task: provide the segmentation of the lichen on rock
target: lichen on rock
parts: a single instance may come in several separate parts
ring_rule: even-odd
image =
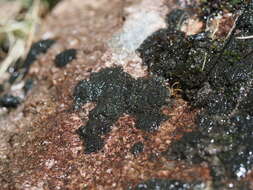
[[[194,108],[201,109],[197,121],[198,130],[185,134],[180,141],[174,141],[164,154],[169,159],[181,161],[186,161],[191,164],[199,164],[203,162],[208,163],[214,180],[212,185],[217,189],[224,189],[228,188],[228,180],[232,181],[233,188],[247,187],[247,182],[240,181],[247,176],[251,171],[253,166],[252,145],[253,140],[252,135],[253,130],[252,125],[253,116],[252,113],[252,103],[253,57],[252,50],[253,38],[243,38],[243,37],[252,35],[252,21],[253,1],[240,6],[241,12],[235,22],[235,27],[231,29],[231,33],[224,39],[215,40],[211,39],[204,33],[197,34],[193,36],[187,36],[183,33],[171,28],[160,30],[145,40],[138,50],[139,51],[144,63],[148,66],[150,71],[157,76],[164,76],[170,83],[179,82],[183,91],[183,96]]]
[[[164,190],[197,190],[204,189],[205,187],[205,185],[203,183],[199,182],[189,183],[179,180],[153,179],[151,179],[137,185],[134,189],[137,190],[157,190],[155,189]]]
[[[95,102],[96,106],[89,114],[89,120],[86,125],[79,128],[77,133],[85,140],[85,152],[88,153],[97,152],[103,147],[104,141],[101,136],[110,132],[113,124],[124,114],[130,114],[136,118],[136,128],[137,128],[147,131],[153,131],[157,129],[162,121],[166,121],[167,117],[161,113],[161,107],[168,104],[169,93],[162,79],[154,77],[150,78],[144,78],[134,79],[120,67],[113,68],[106,68],[96,73],[92,73],[89,80],[80,81],[77,85],[74,92],[75,104],[75,108],[78,109],[87,102]]]

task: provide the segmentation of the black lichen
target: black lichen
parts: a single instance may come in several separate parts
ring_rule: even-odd
[[[158,179],[151,179],[137,185],[134,189],[135,190],[189,190],[200,189],[204,189],[205,185],[201,183],[197,182],[190,183],[184,182],[180,180],[159,179]]]
[[[205,156],[209,156],[210,155],[203,151],[205,147],[202,146],[202,142],[201,140],[206,138],[198,131],[193,131],[195,132],[190,132],[185,134],[183,138],[179,141],[177,141],[173,142],[169,149],[164,153],[168,158],[172,160],[176,160],[181,161],[186,160],[192,164],[198,164],[205,160],[203,159],[204,157]],[[207,154],[203,156],[202,153],[203,154]]]
[[[185,33],[177,31],[172,31],[168,29],[161,29],[153,34],[145,40],[137,50],[140,54],[140,56],[145,64],[148,66],[149,71],[156,75],[165,77],[170,81],[176,77],[180,79],[180,76],[177,77],[176,71],[180,69],[179,67],[184,67],[186,61],[190,50],[191,45],[185,38]]]
[[[216,16],[219,14],[221,14],[224,12],[228,12],[228,11],[233,13],[239,10],[244,3],[249,0],[200,0],[198,4],[196,5],[197,7],[197,12],[200,18],[205,20],[211,17]]]
[[[34,79],[30,78],[26,80],[24,85],[23,89],[26,95],[33,87],[34,85]]]
[[[10,67],[9,66],[8,72],[9,70],[10,76],[8,81],[11,85],[12,84],[20,77],[21,73],[20,69],[23,67],[23,61],[21,58],[19,59],[15,62],[14,66]]]
[[[144,148],[144,144],[142,142],[138,142],[134,144],[131,149],[131,153],[136,156],[143,152]]]
[[[0,84],[0,93],[4,92],[4,85],[2,84]]]
[[[46,53],[49,48],[55,43],[55,40],[47,39],[49,40],[42,40],[37,42],[32,45],[25,60],[21,58],[20,58],[8,68],[9,77],[8,79],[3,81],[2,88],[3,88],[1,93],[4,94],[8,94],[11,86],[15,83],[21,82],[25,77],[29,71],[30,67],[36,60],[39,55]],[[19,97],[17,97],[10,95],[3,95],[1,98],[1,106],[9,107],[12,108],[16,108],[21,102]],[[26,95],[29,90],[32,86],[32,82],[31,80],[27,80],[23,89],[25,94]]]
[[[49,39],[45,40],[42,40],[37,42],[32,45],[30,51],[29,51],[27,56],[24,62],[24,67],[27,69],[29,69],[31,65],[35,62],[38,56],[47,52],[47,51],[55,42],[55,40]]]
[[[249,7],[253,6],[252,5],[252,1],[251,3],[248,7],[246,3],[246,7],[242,16],[241,16],[237,25],[237,29],[242,31],[241,32],[245,35],[252,35],[253,31],[253,9]]]
[[[19,59],[18,59],[14,65],[9,68],[9,70],[10,76],[8,81],[11,85],[19,79],[23,79],[27,74],[29,71],[30,67],[36,60],[39,55],[44,54],[45,54],[50,47],[55,43],[55,40],[48,39],[46,40],[41,40],[37,42],[32,45],[25,60]]]
[[[179,31],[169,28],[167,29],[162,29],[156,32],[146,39],[137,50],[139,52],[144,64],[148,66],[149,71],[154,75],[161,76],[165,78],[172,84],[176,82],[180,83],[181,87],[185,92],[187,91],[191,92],[202,87],[208,73],[215,63],[209,61],[211,57],[217,54],[220,50],[222,46],[218,41],[214,42],[210,39],[203,33],[187,37],[186,37],[184,33]],[[188,94],[185,94],[186,97]]]
[[[241,13],[230,36],[226,39],[216,40],[211,40],[203,33],[192,36],[185,37],[184,33],[176,31],[171,28],[160,30],[145,40],[138,50],[143,61],[148,67],[151,72],[156,75],[165,77],[170,83],[179,82],[183,90],[183,96],[192,106],[201,110],[197,120],[198,130],[184,135],[181,140],[173,142],[164,154],[169,160],[182,160],[192,164],[208,163],[213,177],[213,185],[215,189],[228,189],[228,184],[232,185],[234,189],[248,189],[247,182],[240,181],[253,169],[253,136],[253,111],[252,107],[253,103],[253,92],[252,88],[253,74],[253,38],[242,38],[253,35],[252,26],[252,20],[253,2],[251,1],[240,8]]]
[[[9,94],[6,94],[1,97],[0,98],[0,105],[1,107],[12,108],[16,108],[21,102],[20,98]]]
[[[60,68],[65,66],[73,60],[76,59],[76,53],[77,53],[76,49],[70,49],[66,50],[58,54],[55,59],[55,65],[56,67],[60,67]]]
[[[169,97],[168,91],[164,85],[162,79],[154,77],[155,78],[143,78],[135,79],[125,72],[119,66],[114,68],[106,68],[97,73],[92,73],[89,80],[80,81],[77,85],[74,91],[75,107],[76,109],[81,108],[82,105],[89,102],[95,102],[96,106],[89,114],[89,120],[86,125],[79,128],[78,133],[85,143],[85,153],[90,153],[99,151],[103,147],[104,141],[102,137],[104,135],[111,131],[112,125],[116,122],[118,118],[124,114],[130,114],[136,118],[136,128],[137,128],[147,131],[152,131],[156,130],[161,122],[167,119],[167,117],[161,113],[161,107],[167,104],[167,100]]]

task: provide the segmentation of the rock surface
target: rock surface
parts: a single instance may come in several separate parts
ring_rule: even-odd
[[[195,19],[191,12],[186,12],[181,10],[168,13],[172,10],[189,6],[188,1],[144,0],[133,1],[111,0],[86,1],[74,0],[67,0],[61,2],[46,19],[38,40],[55,39],[54,43],[44,54],[37,57],[29,71],[29,76],[36,80],[25,101],[15,110],[11,110],[0,117],[0,182],[2,190],[15,189],[29,190],[82,189],[219,189],[252,189],[251,176],[252,154],[251,150],[252,100],[251,84],[252,76],[252,39],[238,41],[238,37],[252,35],[252,15],[252,3],[244,9],[237,4],[243,11],[235,28],[237,32],[230,35],[227,41],[217,40],[214,36],[204,33],[201,19],[212,10],[199,13],[199,24],[191,31],[190,20]],[[66,65],[64,56],[64,67],[55,66],[56,55],[68,49],[77,50],[74,58]],[[228,34],[231,28],[227,27],[219,35]],[[229,52],[225,51],[227,47],[231,48]],[[92,146],[89,150],[90,140]]]

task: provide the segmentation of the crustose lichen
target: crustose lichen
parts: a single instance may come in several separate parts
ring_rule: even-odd
[[[89,120],[86,125],[79,128],[78,133],[85,143],[85,153],[90,153],[99,151],[103,147],[104,143],[102,136],[110,132],[112,126],[124,113],[132,115],[136,118],[136,128],[137,128],[147,131],[153,131],[157,129],[162,121],[166,120],[166,116],[161,113],[161,106],[166,105],[169,97],[169,92],[160,78],[143,78],[135,79],[125,72],[119,66],[114,68],[106,68],[97,73],[92,73],[89,80],[80,81],[77,85],[74,91],[75,106],[78,110],[83,104],[90,102],[95,102],[96,106],[89,114]]]

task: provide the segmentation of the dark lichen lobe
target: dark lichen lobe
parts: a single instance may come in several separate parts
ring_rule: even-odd
[[[85,103],[91,102],[95,102],[96,106],[89,114],[89,120],[86,125],[79,128],[78,133],[85,143],[85,152],[90,153],[99,151],[103,147],[104,141],[102,136],[110,132],[113,124],[124,114],[128,114],[136,118],[136,122],[135,127],[139,129],[151,132],[157,129],[162,121],[166,121],[167,117],[161,113],[161,107],[168,104],[169,93],[167,89],[164,85],[164,81],[160,78],[144,78],[134,79],[120,67],[115,67],[113,68],[106,68],[96,73],[92,73],[89,80],[84,80],[79,82],[74,90],[75,108],[78,109],[82,107]]]
[[[55,65],[56,67],[60,67],[60,68],[65,66],[71,62],[72,60],[76,59],[77,50],[75,49],[67,49],[69,50],[65,50],[57,55],[55,59]]]
[[[36,60],[39,55],[46,53],[49,48],[55,43],[55,40],[49,39],[45,40],[41,40],[37,42],[32,45],[30,51],[29,51],[27,56],[24,62],[24,67],[29,68]]]
[[[136,156],[143,152],[144,148],[144,144],[142,142],[138,142],[134,144],[131,149],[131,153]]]
[[[12,108],[16,108],[21,102],[21,99],[18,97],[14,96],[10,94],[6,94],[1,97],[0,98],[0,107]]]
[[[179,180],[161,179],[151,179],[139,184],[134,188],[132,189],[137,190],[189,190],[200,189],[204,189],[205,187],[205,185],[199,182],[193,182],[189,183]]]

